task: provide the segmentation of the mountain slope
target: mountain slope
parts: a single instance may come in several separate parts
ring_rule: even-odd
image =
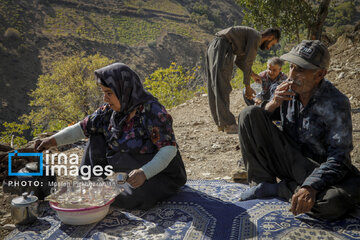
[[[241,9],[233,1],[227,0],[219,2],[214,0],[195,1],[153,0],[140,1],[66,0],[49,1],[45,0],[0,0],[0,124],[5,121],[16,121],[19,116],[30,111],[27,93],[35,88],[38,76],[49,71],[50,64],[64,56],[68,56],[83,51],[88,55],[99,53],[119,62],[124,62],[137,71],[142,79],[146,77],[160,67],[168,68],[171,62],[175,62],[186,67],[202,66],[204,53],[208,41],[212,39],[214,32],[219,28],[225,27],[241,21],[242,17]],[[6,31],[10,28],[16,29],[19,36],[6,37]],[[226,15],[220,13],[220,11],[227,11]]]

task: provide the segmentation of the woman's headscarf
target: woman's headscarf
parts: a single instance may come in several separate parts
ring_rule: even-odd
[[[95,71],[95,76],[100,79],[101,83],[106,87],[111,88],[116,95],[120,102],[121,108],[119,112],[113,111],[110,121],[112,128],[112,133],[120,133],[121,127],[126,120],[128,116],[137,106],[146,102],[150,100],[156,100],[156,98],[143,88],[143,86],[137,74],[126,65],[122,63],[115,63],[99,69]]]

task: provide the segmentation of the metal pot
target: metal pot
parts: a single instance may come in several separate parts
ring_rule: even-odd
[[[38,198],[32,194],[34,193],[32,192],[31,191],[30,195],[26,192],[20,196],[13,199],[12,198],[11,205],[11,213],[12,217],[15,222],[15,224],[29,224],[33,222],[37,219],[38,215]]]

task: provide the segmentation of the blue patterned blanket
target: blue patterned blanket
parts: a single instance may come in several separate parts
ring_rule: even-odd
[[[277,199],[253,200],[242,202],[238,201],[240,193],[247,187],[246,185],[221,181],[189,181],[178,194],[147,211],[136,210],[127,212],[120,209],[112,207],[108,215],[100,223],[82,226],[73,226],[61,224],[53,210],[49,208],[47,204],[43,205],[44,214],[38,221],[29,226],[20,226],[8,235],[6,239],[74,239],[170,239],[296,239],[360,239],[360,220],[356,218],[349,218],[334,222],[324,222],[313,219],[304,214],[294,217],[288,210],[290,204]]]

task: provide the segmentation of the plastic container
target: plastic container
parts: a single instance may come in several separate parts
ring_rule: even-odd
[[[101,206],[97,206],[85,208],[64,208],[58,207],[58,203],[50,202],[49,203],[51,208],[55,210],[56,211],[59,218],[63,223],[73,225],[84,225],[93,223],[97,222],[101,220],[108,214],[110,205],[115,199],[116,198],[113,198],[105,204]]]
[[[260,94],[262,90],[262,84],[260,83],[253,83],[250,85],[252,89],[256,92],[256,95]]]

